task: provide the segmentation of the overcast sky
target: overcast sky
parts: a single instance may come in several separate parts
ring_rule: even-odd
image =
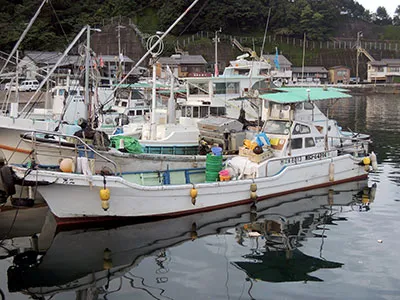
[[[393,17],[395,11],[397,6],[400,5],[400,1],[398,0],[387,0],[383,1],[369,0],[355,0],[360,4],[366,9],[370,10],[371,13],[375,13],[378,7],[381,6],[385,7],[386,10],[390,17]]]

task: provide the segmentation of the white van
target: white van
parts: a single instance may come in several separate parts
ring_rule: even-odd
[[[23,80],[19,86],[19,91],[35,91],[37,90],[39,86],[39,82],[36,80],[25,80],[24,82]]]

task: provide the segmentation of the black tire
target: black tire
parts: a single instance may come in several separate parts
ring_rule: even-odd
[[[16,192],[14,181],[14,174],[11,168],[7,166],[3,166],[0,171],[0,175],[3,182],[4,189],[7,194],[7,195],[11,196],[15,194]]]

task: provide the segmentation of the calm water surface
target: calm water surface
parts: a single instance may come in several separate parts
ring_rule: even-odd
[[[258,203],[256,207],[244,206],[170,220],[131,225],[108,229],[74,230],[59,232],[53,239],[41,234],[38,245],[43,248],[40,256],[34,253],[13,257],[3,249],[0,264],[0,287],[5,299],[265,299],[400,299],[400,264],[399,258],[400,238],[400,97],[396,95],[355,96],[355,98],[332,103],[328,113],[345,129],[370,133],[374,142],[373,147],[378,156],[379,170],[370,176],[369,180],[336,186],[332,189],[320,189],[272,199]],[[3,218],[0,222],[4,232],[8,225]],[[326,109],[328,103],[322,103],[321,108]],[[23,245],[22,239],[13,242]]]

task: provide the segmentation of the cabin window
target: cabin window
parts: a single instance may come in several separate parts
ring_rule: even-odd
[[[190,87],[189,94],[192,95],[204,95],[208,94],[208,83],[200,83],[194,84],[190,83]]]
[[[214,88],[214,94],[239,94],[239,83],[237,82],[230,82],[226,83],[222,82],[223,83],[215,83]]]
[[[269,70],[270,69],[266,69],[262,68],[261,67],[260,72],[259,74],[262,75],[268,75],[270,73]]]
[[[305,147],[307,148],[316,146],[315,145],[315,143],[313,138],[311,137],[307,137],[309,138],[305,138]]]
[[[289,134],[290,122],[284,121],[268,120],[264,126],[265,129],[263,130],[267,133],[274,134]]]
[[[127,107],[127,104],[129,103],[125,102],[120,103],[123,104],[120,106],[124,107]]]
[[[293,132],[293,134],[307,134],[311,133],[310,127],[309,127],[305,125],[300,124],[296,124],[294,127]]]
[[[190,117],[192,116],[191,107],[186,106],[182,108],[182,116],[185,117]]]
[[[198,118],[199,116],[199,107],[193,107],[193,116],[194,118]]]
[[[295,109],[298,110],[302,110],[303,108],[303,104],[301,101],[300,103],[298,103],[295,105]]]
[[[312,110],[314,108],[314,104],[310,102],[304,102],[304,109],[307,110]]]
[[[249,74],[250,70],[251,69],[235,69],[235,74],[242,75],[243,75],[247,76]]]
[[[291,139],[291,148],[292,150],[299,149],[303,148],[303,139],[301,138],[293,138],[295,139]]]
[[[210,115],[215,116],[221,116],[226,115],[226,108],[224,107],[210,107]]]
[[[203,118],[208,116],[209,114],[208,107],[202,106],[200,108],[200,118]]]
[[[59,96],[63,96],[65,92],[65,90],[63,89],[62,89],[58,90],[58,92]]]

